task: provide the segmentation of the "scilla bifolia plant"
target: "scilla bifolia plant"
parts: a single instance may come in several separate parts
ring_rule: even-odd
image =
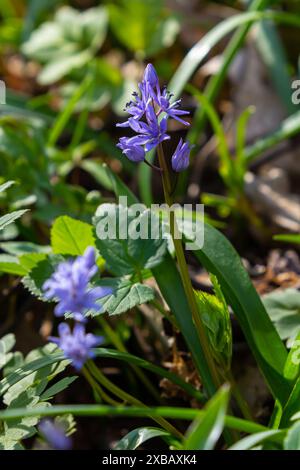
[[[92,225],[64,216],[57,218],[51,229],[51,247],[46,251],[34,246],[10,260],[10,266],[23,276],[23,285],[42,300],[56,302],[54,313],[58,318],[66,317],[58,326],[59,337],[49,337],[50,343],[33,357],[20,362],[10,351],[13,344],[10,337],[4,337],[0,343],[0,367],[4,364],[4,377],[0,383],[0,393],[7,408],[0,412],[1,427],[0,448],[20,448],[22,440],[33,435],[40,418],[40,434],[55,448],[69,447],[70,443],[52,421],[42,420],[62,415],[99,416],[137,416],[153,419],[160,427],[146,427],[134,429],[116,444],[116,449],[134,449],[152,437],[161,437],[171,448],[209,450],[216,447],[221,436],[229,448],[235,450],[256,448],[289,449],[297,447],[299,431],[299,413],[300,368],[295,356],[300,336],[289,354],[274,327],[235,250],[224,236],[208,224],[204,224],[204,244],[191,253],[211,275],[214,295],[193,290],[174,212],[170,211],[169,223],[176,259],[172,258],[165,238],[130,238],[129,229],[126,237],[105,238],[97,237],[97,226],[101,211],[97,211]],[[161,90],[156,70],[148,64],[136,95],[126,108],[130,116],[121,126],[130,128],[135,135],[120,138],[119,145],[125,157],[134,162],[147,162],[147,152],[157,149],[158,166],[150,165],[161,175],[166,205],[172,207],[176,174],[189,166],[189,144],[180,140],[172,157],[164,154],[163,141],[170,139],[167,128],[168,120],[172,118],[188,126],[183,118],[187,114],[165,89]],[[162,315],[182,334],[201,382],[201,389],[175,373],[128,352],[124,340],[104,317],[129,312],[141,315],[140,305],[147,303],[156,315]],[[255,421],[237,387],[231,370],[232,340],[229,305],[234,313],[274,400],[274,412],[270,423],[265,427]],[[149,406],[131,393],[129,381],[126,391],[107,377],[101,369],[100,357],[126,362],[134,375],[148,390],[148,401],[161,404],[161,395],[146,371],[168,380],[182,389],[193,402],[193,407]],[[50,381],[70,363],[92,386],[96,404],[78,404],[62,406],[48,405],[53,396],[71,384],[75,377],[66,377],[47,388]],[[108,222],[115,220],[117,211],[138,226],[148,210],[138,216],[130,213],[130,209],[112,204],[102,204],[108,211]],[[116,175],[110,173],[116,198],[126,195],[131,206],[138,202],[137,198]],[[86,322],[92,316],[99,322],[103,337],[86,331]],[[188,240],[190,230],[184,223],[180,229]],[[116,349],[99,347],[105,340]],[[184,420],[193,422],[189,427],[182,424]],[[111,277],[99,276],[105,270]],[[239,432],[250,434],[241,439]],[[230,390],[235,400],[230,403]],[[153,278],[151,285],[144,281]],[[168,421],[179,419],[179,424]],[[159,296],[157,286],[164,301]]]
[[[159,163],[159,171],[161,172],[165,201],[170,209],[173,203],[172,196],[172,183],[171,172],[179,172],[185,170],[189,164],[189,155],[190,149],[188,143],[184,143],[181,139],[170,161],[164,156],[163,141],[170,139],[167,130],[168,119],[172,118],[186,125],[190,125],[180,117],[190,113],[179,108],[181,99],[171,103],[171,95],[166,88],[161,90],[158,76],[152,64],[147,64],[142,82],[139,85],[140,95],[134,92],[134,100],[127,104],[126,108],[131,117],[125,122],[117,126],[122,127],[129,127],[137,134],[132,137],[122,137],[118,145],[129,159],[135,162],[146,161],[145,154],[156,147]],[[211,395],[220,385],[220,380],[209,346],[204,326],[199,313],[195,296],[189,275],[181,240],[175,235],[178,231],[174,212],[170,210],[170,231],[173,241],[181,277],[187,299],[199,337],[207,370],[206,375],[208,379],[206,386]]]

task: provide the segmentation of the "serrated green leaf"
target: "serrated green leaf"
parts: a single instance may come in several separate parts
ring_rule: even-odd
[[[269,294],[264,295],[262,299],[265,307],[281,338],[284,340],[288,339],[290,345],[300,330],[300,293],[297,289],[289,288],[290,289],[276,290]]]
[[[102,204],[97,210],[94,220],[97,238],[96,245],[106,262],[107,269],[118,276],[135,273],[139,274],[143,269],[152,268],[161,262],[166,251],[167,246],[166,241],[162,236],[156,238],[150,238],[152,229],[160,228],[160,222],[157,217],[144,207],[140,206],[140,214],[138,217],[134,210],[123,206],[112,204]]]
[[[93,234],[93,227],[86,223],[72,218],[68,216],[62,216],[57,218],[52,227],[51,232],[51,245],[54,253],[59,254],[64,254],[77,256],[78,255],[82,255],[88,246],[95,246],[95,242]]]
[[[44,253],[28,253],[26,254],[22,254],[19,258],[19,262],[22,268],[25,272],[25,274],[29,273],[32,269],[38,265],[38,263],[42,261],[47,259],[47,255]]]
[[[125,312],[138,305],[148,302],[154,298],[154,292],[152,288],[146,285],[138,283],[134,283],[128,279],[102,279],[96,283],[97,286],[110,287],[112,288],[112,294],[102,297],[98,302],[102,307],[101,314],[106,312],[110,315],[116,315]],[[91,310],[88,314],[94,314]],[[97,311],[94,315],[99,315]]]
[[[53,273],[57,265],[64,260],[62,256],[58,255],[50,255],[45,259],[38,262],[31,270],[27,275],[23,277],[22,282],[24,286],[28,289],[31,294],[35,296],[44,301],[50,301],[45,296],[42,288],[47,279],[49,279]]]

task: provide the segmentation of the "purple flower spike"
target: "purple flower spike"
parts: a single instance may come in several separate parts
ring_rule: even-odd
[[[179,172],[183,171],[188,167],[189,163],[189,157],[191,148],[190,147],[188,143],[184,143],[182,139],[181,138],[176,149],[172,157],[171,164],[172,162],[172,167],[175,172]]]
[[[101,311],[102,307],[99,303],[96,303],[97,300],[111,293],[112,289],[104,287],[89,288],[89,282],[96,273],[98,269],[95,263],[95,251],[93,247],[88,247],[83,256],[80,256],[73,260],[60,263],[51,277],[44,283],[43,288],[45,292],[45,297],[49,299],[58,300],[58,303],[54,311],[55,315],[59,317],[67,313],[72,313],[75,321],[85,321],[84,314],[86,310],[92,309],[96,311]]]
[[[39,425],[39,431],[43,436],[50,446],[52,448],[56,450],[70,450],[72,446],[72,442],[71,438],[65,435],[63,428],[49,419],[43,419]]]
[[[58,327],[59,337],[49,337],[48,339],[59,346],[59,348],[63,351],[66,358],[71,360],[76,370],[80,370],[88,359],[95,357],[95,355],[92,349],[93,348],[101,344],[105,340],[101,337],[98,337],[90,333],[86,334],[84,325],[76,323],[72,333],[68,323],[61,323]]]
[[[145,154],[166,140],[171,138],[167,133],[167,125],[168,117],[176,120],[187,126],[190,124],[181,117],[190,113],[179,108],[181,100],[178,100],[171,103],[171,95],[165,87],[162,91],[160,88],[158,75],[152,64],[148,64],[145,70],[142,82],[138,85],[140,93],[133,93],[133,100],[126,104],[126,111],[131,115],[126,122],[116,125],[120,127],[129,127],[135,132],[135,136],[126,138],[126,137],[121,138],[117,146],[122,149],[123,154],[132,161],[137,162],[145,161]]]

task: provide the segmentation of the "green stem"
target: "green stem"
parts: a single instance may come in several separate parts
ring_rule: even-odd
[[[99,323],[103,329],[105,334],[118,351],[123,352],[129,352],[123,343],[120,338],[110,326],[108,322],[101,316],[98,316],[97,319]],[[131,364],[131,367],[137,376],[146,387],[151,394],[159,403],[163,403],[161,397],[159,393],[147,377],[140,368],[135,365]]]
[[[151,413],[151,418],[158,417],[163,417],[171,419],[187,420],[190,421],[205,415],[205,411],[191,408],[158,407],[154,408],[117,406],[119,407],[104,405],[54,405],[50,407],[41,407],[8,409],[0,411],[0,421],[9,421],[26,417],[35,416],[55,416],[67,414],[74,414],[74,416],[116,416],[143,417],[147,416]],[[271,430],[270,428],[253,422],[231,416],[225,416],[225,426],[246,433],[252,434]]]
[[[108,389],[112,393],[118,397],[131,405],[136,406],[142,407],[148,409],[148,406],[128,393],[121,389],[112,382],[103,374],[101,370],[97,368],[95,364],[91,361],[88,361],[87,366],[91,372],[101,385]],[[153,417],[150,411],[149,417],[155,421],[163,427],[166,431],[175,436],[181,440],[183,439],[183,435],[171,424],[163,418],[158,416]]]
[[[170,230],[174,245],[180,273],[187,300],[192,313],[194,323],[196,327],[205,359],[210,373],[213,384],[213,388],[210,384],[204,384],[208,391],[211,396],[221,384],[217,369],[211,354],[207,337],[204,326],[198,313],[198,307],[196,301],[187,266],[181,241],[177,236],[178,230],[174,212],[170,210]],[[162,145],[161,143],[158,147],[158,156],[160,165],[162,169],[162,178],[165,200],[170,209],[173,202],[170,194],[172,190],[169,174],[168,166],[164,156]],[[205,380],[204,373],[202,379]]]
[[[118,406],[121,404],[120,403],[116,401],[108,395],[106,393],[100,386],[93,378],[89,372],[86,366],[84,366],[82,370],[82,372],[87,381],[90,385],[96,395],[99,395],[102,400],[107,403],[114,406]]]

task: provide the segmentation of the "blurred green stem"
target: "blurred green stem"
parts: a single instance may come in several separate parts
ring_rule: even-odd
[[[113,406],[117,406],[121,404],[113,399],[113,398],[109,397],[99,384],[94,380],[92,376],[89,372],[86,366],[84,366],[82,370],[82,372],[87,381],[91,387],[93,391],[96,396],[98,395],[103,401]]]
[[[145,404],[120,388],[110,381],[94,363],[93,361],[87,361],[87,367],[89,370],[101,385],[106,388],[117,397],[134,406],[140,406],[145,408],[149,408]],[[151,415],[151,411],[148,416],[159,424],[168,432],[176,437],[181,440],[183,439],[183,435],[170,423],[163,418],[159,417],[155,417]]]
[[[118,351],[123,352],[128,352],[128,351],[118,334],[116,334],[109,324],[102,316],[98,316],[97,319],[100,325],[103,329],[105,334]],[[164,403],[159,393],[147,377],[140,368],[135,365],[131,364],[131,367],[137,376],[145,386],[151,394],[159,403]]]

